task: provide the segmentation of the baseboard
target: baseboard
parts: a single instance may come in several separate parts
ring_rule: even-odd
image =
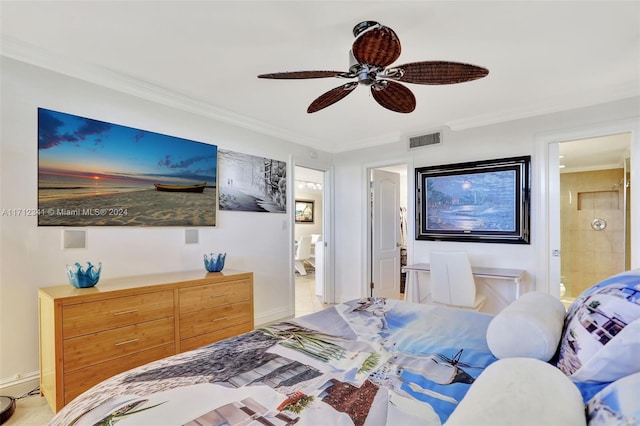
[[[19,397],[35,389],[39,386],[39,379],[40,375],[38,371],[22,374],[21,377],[17,379],[7,380],[0,382],[0,395]]]
[[[254,322],[256,326],[260,326],[275,322],[281,320],[293,318],[294,312],[287,308],[279,308],[259,315],[254,318]]]
[[[348,298],[340,297],[336,297],[335,299],[335,303],[338,304],[345,303],[353,300],[357,298],[353,297],[346,297]],[[367,297],[369,296],[365,296],[363,297]]]

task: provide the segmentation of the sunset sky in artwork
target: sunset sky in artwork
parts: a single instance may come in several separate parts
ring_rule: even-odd
[[[49,110],[38,108],[38,140],[39,174],[50,179],[81,178],[90,179],[94,182],[113,181],[143,184],[164,183],[184,184],[206,181],[208,185],[216,185],[217,146],[147,131]]]

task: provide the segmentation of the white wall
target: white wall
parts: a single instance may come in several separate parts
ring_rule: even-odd
[[[595,123],[606,123],[632,119],[638,120],[640,116],[640,103],[637,97],[605,104],[505,123],[458,131],[445,130],[442,145],[428,147],[420,150],[408,151],[405,139],[383,146],[337,155],[334,160],[335,179],[341,190],[335,194],[336,227],[335,250],[336,282],[336,301],[343,301],[368,294],[366,284],[366,263],[368,234],[366,228],[366,168],[407,162],[410,166],[408,177],[408,264],[429,261],[429,250],[443,248],[467,250],[474,265],[523,269],[527,271],[525,282],[529,289],[549,290],[545,278],[536,280],[541,262],[538,243],[540,232],[539,225],[546,226],[547,220],[539,208],[545,197],[539,174],[547,160],[543,155],[535,155],[541,150],[537,145],[544,135],[562,133],[565,129],[592,128]],[[531,244],[527,245],[451,242],[415,241],[414,182],[414,168],[435,165],[519,156],[532,155],[532,177]],[[637,131],[632,140],[632,169],[635,174],[632,178],[632,200],[640,201],[640,136]],[[632,265],[640,268],[640,205],[636,203],[632,221]]]
[[[195,245],[184,245],[185,227],[162,228],[87,227],[87,249],[62,249],[62,227],[37,227],[36,217],[0,216],[0,387],[38,376],[38,331],[37,288],[68,283],[64,265],[78,261],[102,261],[104,278],[203,268],[202,256],[204,252],[227,251],[226,268],[253,271],[256,324],[293,315],[291,242],[293,238],[292,208],[287,214],[218,211],[216,227],[199,228],[200,242]],[[317,160],[311,159],[308,148],[219,122],[207,117],[160,105],[2,57],[0,199],[0,209],[33,208],[37,207],[37,108],[41,107],[216,145],[221,148],[288,162],[290,176],[292,159],[303,158],[306,163],[321,168],[331,165],[331,157],[328,153],[316,152]]]
[[[537,155],[536,142],[541,135],[612,121],[639,117],[637,98],[545,116],[467,130],[445,132],[443,146],[408,152],[405,140],[379,147],[335,155],[319,152],[317,161],[312,159],[307,148],[216,121],[211,118],[164,106],[34,67],[2,57],[0,183],[0,208],[35,208],[37,203],[37,107],[43,107],[133,127],[214,144],[221,148],[287,161],[297,161],[318,169],[332,168],[334,187],[330,204],[333,208],[336,300],[342,301],[366,295],[366,168],[403,163],[409,164],[407,186],[409,263],[427,260],[429,249],[446,245],[468,250],[475,264],[527,269],[529,282],[543,289],[535,274],[539,266],[537,225],[546,223],[538,208],[544,196],[537,173],[545,159]],[[201,268],[202,252],[224,250],[228,252],[227,268],[251,270],[255,272],[255,307],[257,323],[293,314],[292,242],[294,233],[292,215],[218,211],[218,226],[200,229],[200,245],[184,246],[184,228],[88,228],[88,248],[83,250],[62,250],[61,228],[37,227],[35,217],[0,217],[0,386],[37,373],[38,361],[37,291],[39,287],[67,283],[63,265],[79,260],[99,260],[104,263],[104,277]],[[449,243],[414,240],[413,167],[515,156],[532,154],[532,245]],[[635,134],[632,148],[632,198],[640,201],[640,138]],[[635,213],[632,226],[633,265],[640,267],[640,215]],[[293,201],[293,191],[289,191],[289,206]],[[637,201],[633,211],[640,211]]]

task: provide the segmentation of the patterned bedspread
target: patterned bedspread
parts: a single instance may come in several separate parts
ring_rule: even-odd
[[[444,423],[480,372],[495,359],[487,347],[485,334],[492,315],[429,306],[389,299],[367,298],[344,303],[316,313],[259,329],[236,337],[144,365],[113,377],[95,386],[64,407],[52,420],[51,424],[58,425],[193,425],[436,425]]]

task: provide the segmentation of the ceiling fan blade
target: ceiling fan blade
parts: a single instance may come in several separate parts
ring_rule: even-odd
[[[412,92],[404,86],[395,82],[389,80],[371,86],[371,93],[375,100],[383,107],[396,112],[403,113],[409,113],[415,110],[416,100]]]
[[[433,85],[455,84],[474,80],[482,78],[488,75],[490,71],[485,68],[469,64],[455,62],[441,61],[426,61],[404,64],[392,68],[387,72],[392,73],[397,70],[399,75],[396,77],[390,77],[400,81],[409,83]]]
[[[381,67],[385,67],[397,60],[401,52],[401,45],[398,37],[393,30],[385,26],[378,25],[362,32],[355,40],[352,47],[352,52],[356,60],[360,63],[364,63]]]
[[[323,94],[313,101],[310,105],[307,110],[308,113],[313,113],[325,108],[333,104],[342,99],[352,92],[356,88],[358,84],[357,82],[350,82],[335,88]]]
[[[341,76],[347,74],[340,71],[294,71],[292,72],[285,72],[271,73],[258,75],[258,78],[275,79],[312,79],[317,78],[336,77]]]

